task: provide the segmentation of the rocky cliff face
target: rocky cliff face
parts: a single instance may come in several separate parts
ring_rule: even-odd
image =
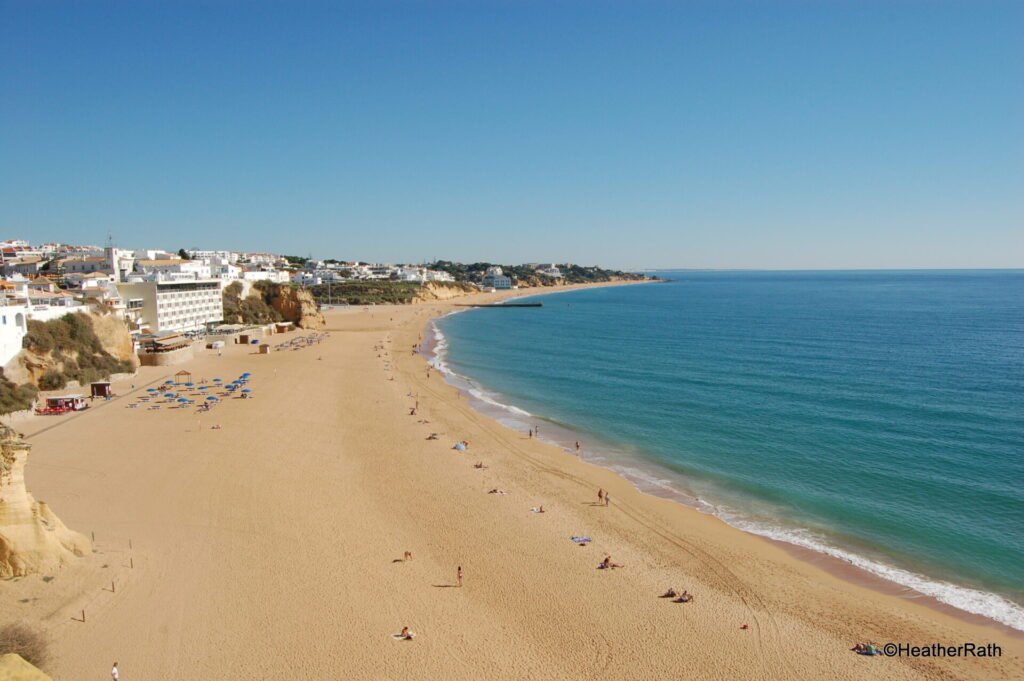
[[[283,319],[294,323],[299,327],[305,329],[320,329],[326,326],[325,320],[316,302],[308,289],[292,286],[280,286],[269,298],[269,304],[282,315]]]
[[[36,573],[48,574],[56,571],[62,565],[89,552],[92,546],[86,537],[67,528],[45,503],[35,500],[25,487],[24,471],[31,446],[9,427],[0,424],[0,578],[4,579]]]
[[[91,320],[93,329],[100,341],[104,350],[116,359],[132,363],[133,367],[138,367],[138,357],[134,351],[132,338],[126,322],[114,314],[98,315],[90,312],[88,316]]]
[[[429,302],[441,300],[448,300],[479,292],[479,289],[471,284],[450,282],[445,283],[431,282],[425,282],[421,287],[418,293],[410,302],[415,303]]]
[[[104,360],[91,350],[85,353],[89,357],[83,357],[84,347],[78,347],[63,343],[54,347],[33,347],[29,337],[29,346],[24,349],[4,367],[4,373],[8,379],[17,383],[29,383],[38,386],[41,378],[50,371],[68,373],[69,380],[73,380],[74,371],[67,371],[69,364],[102,367],[112,363]],[[115,372],[132,372],[140,363],[133,349],[133,343],[127,324],[113,314],[98,314],[90,313],[71,313],[85,319],[98,340],[103,351],[123,366],[114,367]]]
[[[11,653],[9,654],[0,655],[0,681],[52,681],[51,677],[46,674],[16,654]]]

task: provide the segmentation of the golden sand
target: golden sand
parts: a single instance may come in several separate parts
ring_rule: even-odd
[[[62,569],[51,582],[32,577],[0,583],[0,623],[21,619],[43,626],[52,638],[54,658],[46,670],[58,681],[103,677],[117,659],[123,679],[805,679],[1023,679],[1022,641],[993,626],[983,626],[844,580],[766,541],[675,503],[641,494],[615,475],[479,415],[412,351],[429,319],[451,308],[451,303],[328,312],[330,339],[319,346],[261,356],[240,345],[227,348],[222,358],[207,350],[187,366],[196,379],[252,374],[253,400],[230,399],[207,415],[188,409],[129,409],[129,380],[114,387],[124,396],[72,417],[30,417],[12,425],[34,443],[26,474],[29,489],[75,530],[95,534],[94,553]],[[913,659],[858,656],[848,649],[863,640],[917,644],[998,643],[1004,655],[989,659]],[[134,381],[136,395],[180,369],[143,368]],[[691,591],[696,601],[678,604],[658,597],[670,586]],[[595,505],[599,486],[614,493],[611,507]],[[606,554],[625,568],[596,570]],[[411,642],[394,638],[404,625],[417,634]],[[569,541],[576,534],[594,538],[586,548]],[[455,587],[457,565],[465,571],[464,587]],[[471,442],[466,453],[451,449],[460,439]]]

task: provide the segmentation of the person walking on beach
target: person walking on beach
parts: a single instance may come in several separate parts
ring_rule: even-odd
[[[605,492],[604,497],[604,506],[608,506],[610,502],[611,496],[609,492]]]
[[[458,566],[457,571],[457,586],[462,588],[463,584],[463,570],[461,566]]]
[[[409,550],[404,552],[403,560],[406,561],[411,561],[412,559],[412,554]]]
[[[597,495],[599,500],[599,504],[603,504],[604,503],[605,493],[603,489],[604,488],[599,488]]]
[[[114,661],[111,671],[111,677],[113,681],[118,681],[119,679],[118,662]]]
[[[577,454],[579,454],[581,447],[581,445],[579,441],[577,440],[575,443],[575,449]]]
[[[534,434],[533,430],[531,427],[529,430],[529,439],[532,439]]]

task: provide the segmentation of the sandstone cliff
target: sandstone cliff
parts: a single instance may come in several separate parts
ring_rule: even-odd
[[[75,557],[83,556],[90,551],[91,545],[86,537],[68,529],[44,502],[36,501],[25,487],[24,471],[31,446],[9,427],[0,424],[0,578],[4,579],[36,573],[50,574]]]
[[[0,655],[0,681],[52,681],[51,677],[46,674],[15,653]]]
[[[44,322],[30,320],[24,348],[3,370],[7,378],[16,383],[30,383],[42,389],[56,389],[64,387],[67,381],[87,382],[104,378],[113,373],[131,373],[138,365],[138,359],[133,350],[133,343],[127,324],[113,314],[88,313],[70,313],[67,317]]]
[[[420,288],[417,293],[410,301],[412,303],[419,303],[443,300],[448,300],[479,292],[478,288],[468,283],[454,282],[425,282]]]
[[[284,320],[293,322],[299,327],[305,329],[320,329],[325,327],[326,323],[317,303],[308,289],[295,286],[276,286],[273,291],[268,291],[268,302],[271,307],[279,312]]]

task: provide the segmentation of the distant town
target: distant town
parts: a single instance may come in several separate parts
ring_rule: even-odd
[[[29,320],[50,321],[71,312],[99,311],[123,317],[136,341],[149,337],[205,332],[225,323],[244,321],[236,303],[268,285],[291,285],[308,288],[320,304],[362,303],[364,299],[403,303],[424,285],[497,290],[639,277],[594,267],[532,263],[516,266],[504,266],[487,263],[464,264],[444,261],[428,264],[398,264],[306,258],[279,254],[221,250],[181,249],[177,251],[47,243],[35,246],[24,240],[0,240],[0,292],[0,366],[6,363],[21,351]],[[381,297],[381,288],[390,289]]]

